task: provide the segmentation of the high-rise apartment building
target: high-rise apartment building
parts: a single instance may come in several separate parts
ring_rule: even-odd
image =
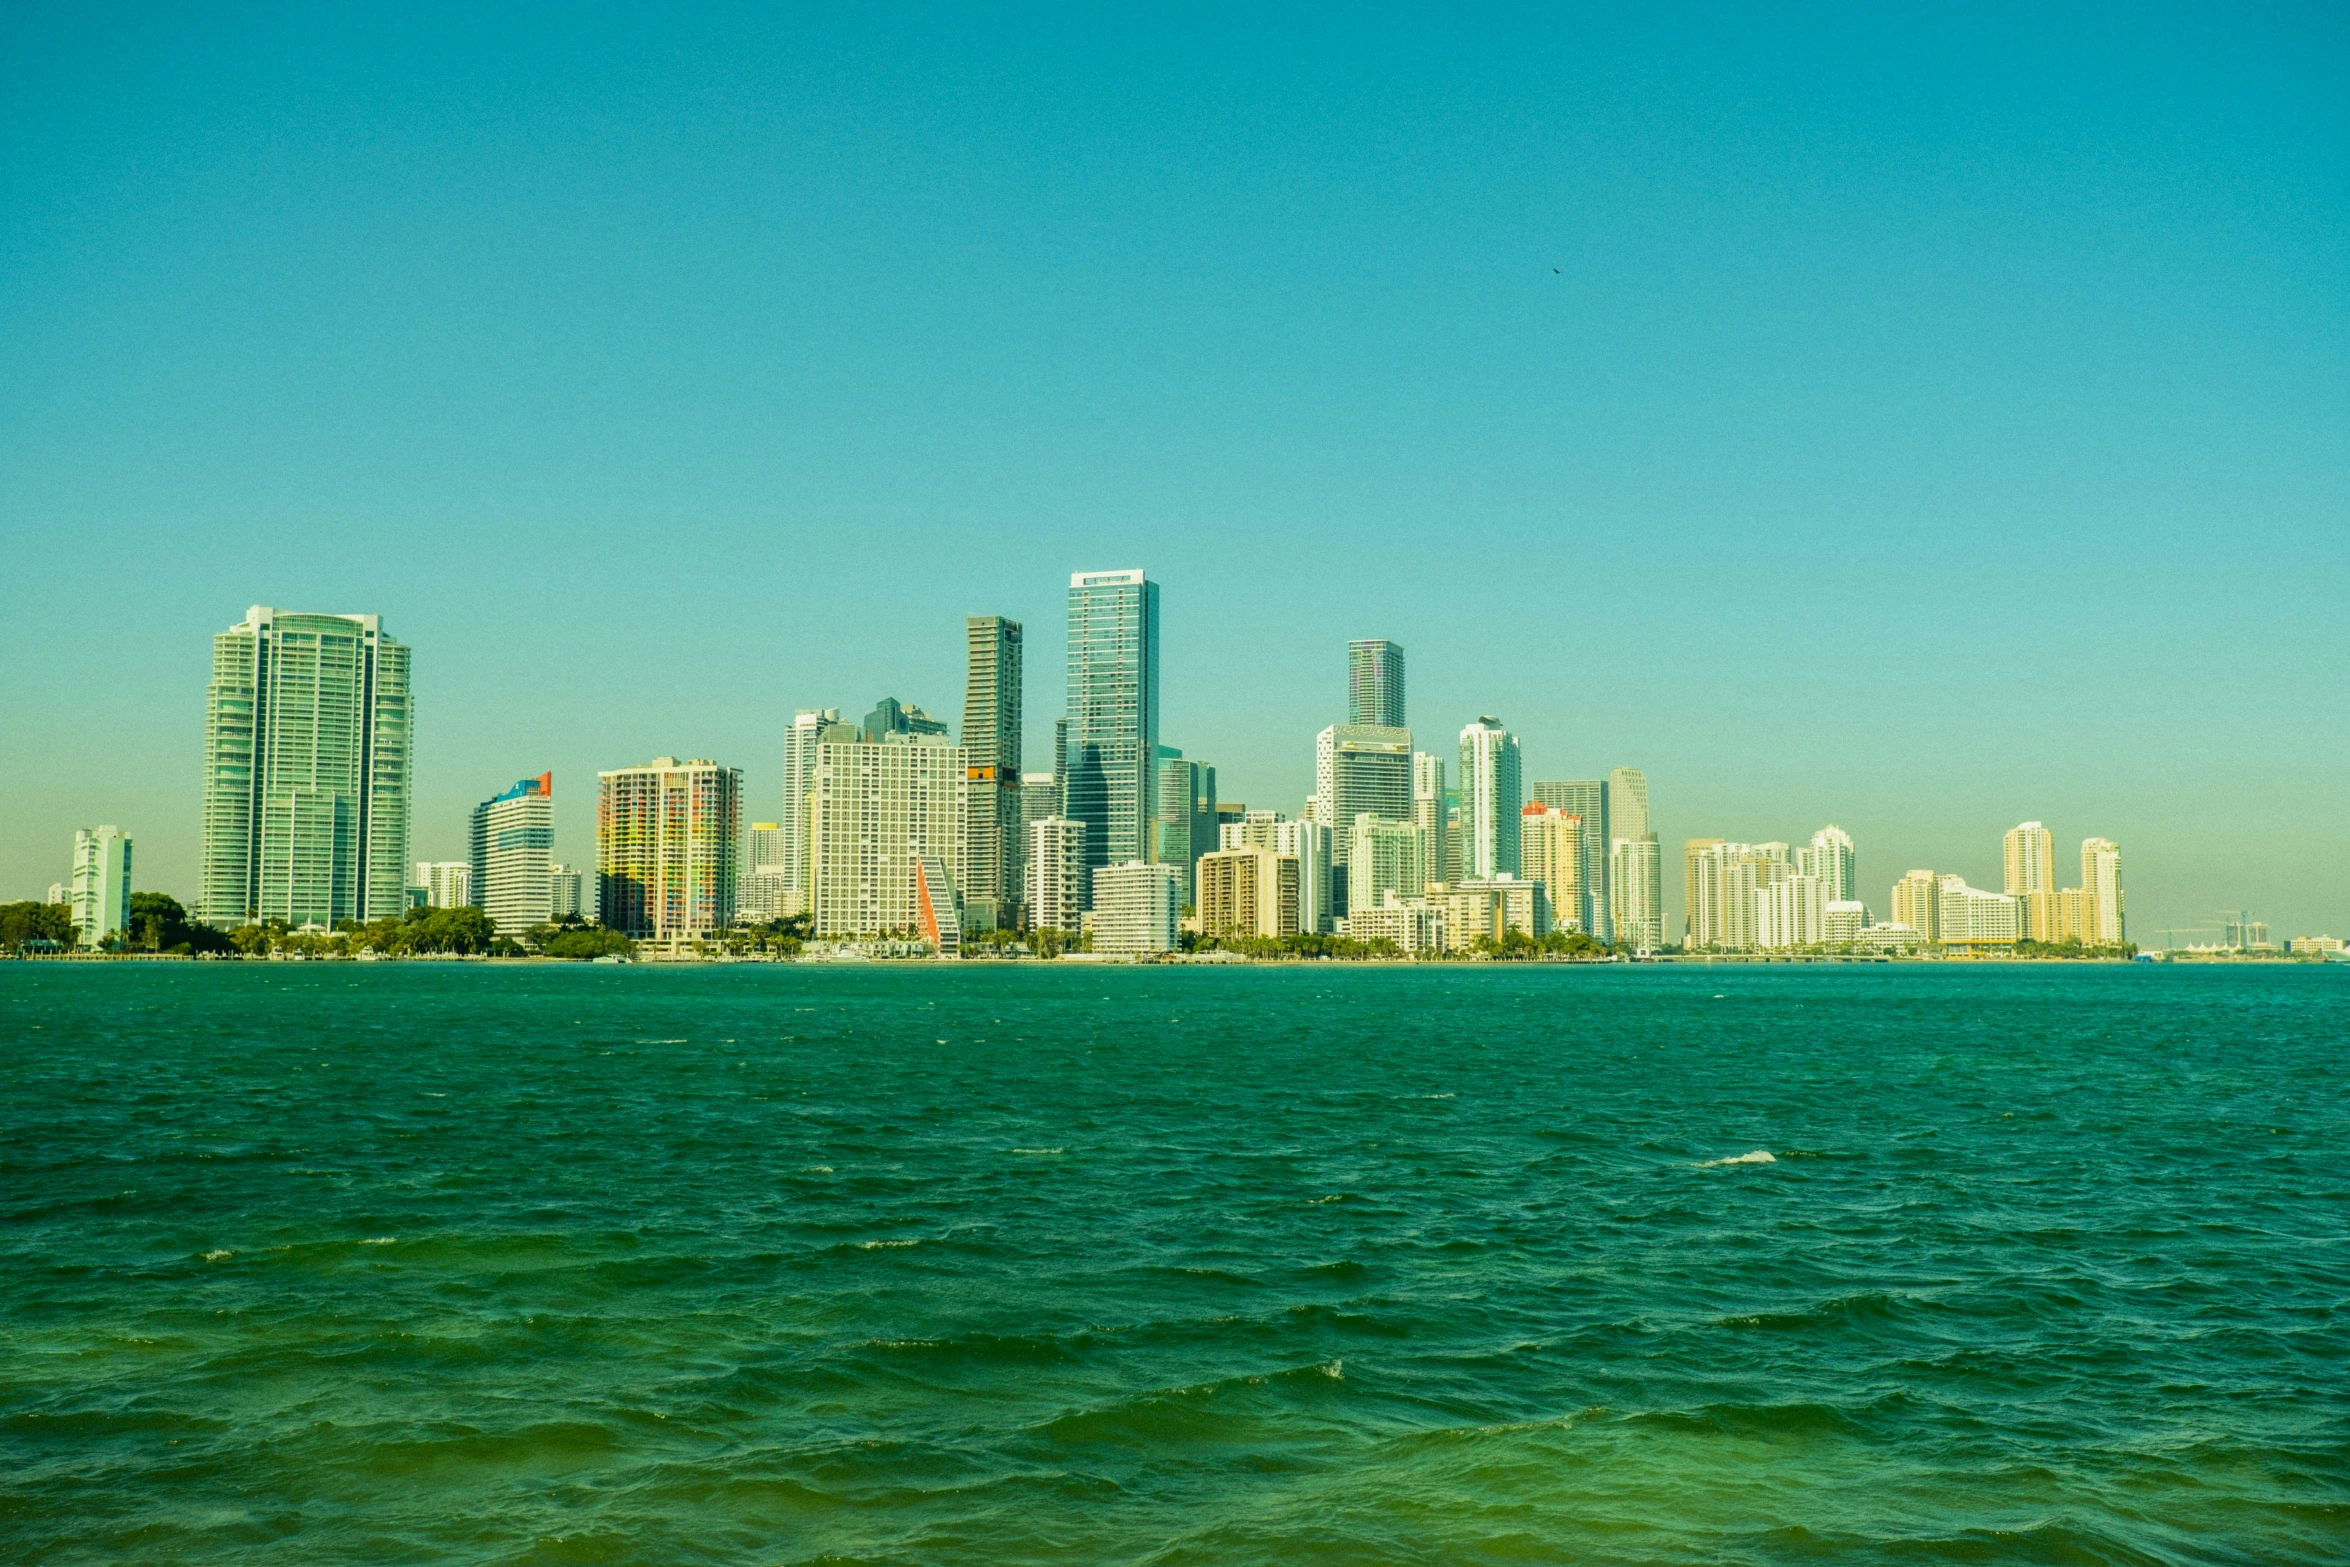
[[[1355,816],[1349,836],[1348,913],[1384,906],[1390,893],[1403,900],[1423,899],[1429,879],[1426,834],[1409,820],[1392,820],[1364,813]]]
[[[1094,874],[1091,912],[1094,952],[1138,956],[1172,952],[1177,944],[1179,913],[1177,880],[1173,866],[1131,861],[1098,869]]]
[[[735,916],[741,839],[741,773],[706,759],[681,760],[667,755],[637,766],[600,772],[597,829],[598,914],[603,925],[642,942],[673,946],[701,939],[730,924]]]
[[[2122,944],[2127,938],[2121,872],[2121,855],[2115,842],[2092,836],[2081,844],[2082,925],[2087,933],[2084,944],[2108,946]]]
[[[1330,871],[1332,848],[1330,831],[1310,815],[1293,821],[1272,810],[1248,810],[1238,806],[1239,820],[1219,820],[1219,847],[1226,850],[1239,849],[1262,850],[1286,855],[1297,860],[1299,868],[1299,930],[1310,933],[1333,931],[1338,913],[1332,902]]]
[[[1822,880],[1814,874],[1796,872],[1758,889],[1754,945],[1761,950],[1782,950],[1814,947],[1826,942],[1826,901]]]
[[[1217,847],[1216,771],[1212,765],[1184,759],[1178,750],[1162,746],[1157,790],[1154,859],[1176,873],[1180,905],[1191,905],[1194,894],[1194,869],[1198,856]]]
[[[880,740],[821,740],[811,796],[812,913],[815,935],[830,938],[873,938],[915,930],[920,923],[919,861],[933,858],[950,882],[957,900],[969,872],[965,831],[968,820],[967,752],[938,735],[884,730]]]
[[[1070,727],[1064,764],[1064,814],[1087,823],[1087,867],[1149,859],[1150,826],[1155,816],[1155,776],[1159,731],[1159,589],[1138,570],[1073,573],[1068,591],[1067,688]]]
[[[1391,822],[1413,820],[1413,756],[1410,731],[1401,727],[1333,725],[1318,733],[1316,744],[1315,820],[1331,831],[1334,882],[1349,860],[1354,818],[1365,813]],[[1343,902],[1355,906],[1350,894]]]
[[[779,825],[783,832],[783,851],[780,863],[786,886],[782,902],[783,916],[805,914],[810,884],[810,863],[808,853],[808,802],[813,783],[817,745],[827,737],[827,730],[849,729],[829,737],[837,739],[853,738],[854,730],[842,725],[838,708],[798,709],[785,737],[783,802]]]
[[[1615,831],[1610,816],[1610,790],[1606,779],[1538,781],[1531,785],[1530,796],[1537,802],[1580,818],[1583,824],[1585,877],[1583,905],[1577,913],[1584,931],[1599,940],[1614,940],[1609,876],[1614,838],[1621,836],[1644,836],[1648,831],[1645,779],[1638,797],[1642,812],[1642,834],[1628,835]],[[1656,911],[1661,924],[1661,907]]]
[[[1027,878],[1024,899],[1032,929],[1074,934],[1080,930],[1088,889],[1086,844],[1087,823],[1050,814],[1029,823],[1025,869]]]
[[[1627,889],[1616,886],[1615,869],[1620,860],[1634,866],[1662,861],[1650,811],[1648,782],[1642,770],[1620,766],[1610,771],[1606,791],[1606,826],[1600,840],[1605,846],[1604,863],[1590,869],[1591,901],[1604,907],[1607,939],[1625,942],[1649,951],[1662,942],[1663,913],[1659,895],[1661,881],[1654,876]]]
[[[555,920],[583,918],[585,914],[581,873],[572,865],[551,862],[549,869],[550,893],[550,917]]]
[[[2024,936],[2041,943],[2055,939],[2057,878],[2054,868],[2052,832],[2035,820],[2008,830],[2002,839],[2005,893],[2019,901]]]
[[[473,873],[471,861],[426,862],[420,861],[415,863],[416,885],[425,893],[425,906],[433,908],[449,908],[474,906]]]
[[[1536,800],[1521,808],[1520,851],[1522,879],[1541,883],[1558,924],[1585,931],[1585,843],[1581,818]]]
[[[1937,939],[1946,948],[1973,949],[2010,947],[2022,936],[2021,902],[2018,898],[1971,887],[1958,875],[1945,875],[1937,879]]]
[[[1351,641],[1349,645],[1349,725],[1399,729],[1406,728],[1404,649],[1389,639]]]
[[[106,938],[125,934],[130,928],[129,906],[132,884],[133,841],[113,824],[76,830],[69,898],[72,918],[82,948],[96,950]]]
[[[201,911],[206,921],[224,926],[277,917],[297,928],[400,915],[405,910],[411,779],[409,649],[383,633],[377,616],[292,613],[254,605],[243,622],[214,637],[206,719]]]
[[[966,930],[1014,927],[1021,898],[1022,668],[1022,626],[1002,616],[979,616],[966,619],[967,671],[962,740],[966,754],[969,820],[966,831],[970,885],[963,890]]]
[[[1635,839],[1618,838],[1612,843],[1608,881],[1613,940],[1641,952],[1651,952],[1664,945],[1660,843],[1654,831]]]
[[[1265,849],[1223,849],[1201,857],[1197,867],[1197,915],[1201,932],[1207,936],[1255,936],[1279,938],[1301,933],[1301,872],[1296,856]]]
[[[1440,755],[1416,752],[1412,756],[1413,776],[1412,820],[1422,831],[1426,840],[1427,874],[1431,883],[1455,879],[1451,857],[1445,759]]]
[[[553,834],[550,772],[517,781],[512,787],[474,808],[470,825],[470,859],[472,902],[483,910],[499,934],[511,937],[552,919],[551,853]]]
[[[1763,895],[1793,875],[1785,843],[1746,844],[1713,839],[1695,839],[1685,842],[1685,868],[1688,901],[1686,945],[1697,950],[1749,951],[1757,945]]]
[[[1853,840],[1844,830],[1830,823],[1814,834],[1808,845],[1797,852],[1797,871],[1820,879],[1828,902],[1847,902],[1857,898],[1856,857]]]
[[[1514,930],[1539,939],[1554,928],[1548,900],[1541,883],[1506,877],[1466,880],[1446,888],[1443,894],[1430,900],[1443,909],[1447,946],[1453,951],[1471,950],[1481,938],[1499,942]]]
[[[1912,869],[1893,885],[1891,893],[1891,922],[1915,930],[1923,942],[1933,944],[1940,940],[1939,877],[1931,869]]]
[[[1490,715],[1483,715],[1461,730],[1459,785],[1461,793],[1461,880],[1488,880],[1504,874],[1516,876],[1520,868],[1519,821],[1523,800],[1518,739]]]

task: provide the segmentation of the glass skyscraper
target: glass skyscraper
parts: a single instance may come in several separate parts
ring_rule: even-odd
[[[225,926],[276,918],[297,928],[400,915],[406,906],[412,754],[408,648],[383,634],[375,615],[299,614],[254,605],[243,622],[215,636],[206,711],[201,913],[209,923]]]
[[[1406,728],[1405,700],[1404,649],[1392,640],[1356,640],[1349,644],[1350,725]]]
[[[967,674],[962,733],[966,762],[968,824],[965,837],[969,884],[957,889],[970,915],[967,929],[1009,928],[1022,895],[1020,795],[1022,780],[1022,626],[999,615],[966,618]]]
[[[1068,732],[1065,759],[1065,815],[1087,824],[1086,868],[1150,859],[1159,727],[1159,589],[1138,570],[1073,573],[1068,594],[1067,647]]]

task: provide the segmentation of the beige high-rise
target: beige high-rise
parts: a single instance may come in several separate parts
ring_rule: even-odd
[[[2009,830],[2003,838],[2004,892],[2020,902],[2025,937],[2042,942],[2054,940],[2056,879],[2053,869],[2053,835],[2042,823],[2032,820]]]

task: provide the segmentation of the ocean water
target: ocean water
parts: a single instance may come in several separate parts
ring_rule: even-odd
[[[1242,969],[0,965],[0,1558],[15,1563],[2342,1563],[2350,1558],[2350,970],[2103,967]]]

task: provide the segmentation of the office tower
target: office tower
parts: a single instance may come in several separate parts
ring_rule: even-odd
[[[1893,885],[1891,896],[1891,918],[1893,923],[1914,929],[1925,943],[1932,944],[1940,940],[1938,876],[1929,869],[1913,869]]]
[[[298,928],[399,915],[404,911],[410,818],[411,726],[409,649],[382,633],[378,616],[291,613],[254,605],[243,622],[216,636],[207,698],[201,910],[206,921],[225,926],[277,917]]]
[[[1483,714],[1460,732],[1461,852],[1462,881],[1492,879],[1504,874],[1515,876],[1520,869],[1519,818],[1523,802],[1518,741],[1495,717]]]
[[[128,932],[132,874],[132,840],[114,825],[102,825],[94,829],[76,829],[70,890],[71,915],[83,949],[97,949],[106,938]]]
[[[1095,870],[1092,880],[1092,916],[1093,950],[1098,953],[1141,956],[1173,951],[1177,944],[1179,905],[1178,879],[1173,866],[1131,861]]]
[[[584,917],[581,874],[575,867],[561,863],[551,863],[549,867],[550,895],[550,917],[555,920]]]
[[[426,906],[433,908],[452,908],[474,906],[472,866],[470,860],[447,862],[415,862],[416,884],[424,892]]]
[[[1088,887],[1086,842],[1087,823],[1051,814],[1030,823],[1026,859],[1025,902],[1032,929],[1075,933],[1080,930]]]
[[[1314,819],[1333,832],[1332,865],[1344,868],[1351,850],[1351,826],[1356,816],[1367,813],[1386,820],[1409,822],[1413,816],[1413,763],[1410,731],[1399,727],[1333,725],[1318,733],[1316,744],[1316,802]]]
[[[1230,808],[1241,813],[1237,821],[1220,819],[1218,848],[1263,850],[1290,856],[1299,862],[1299,930],[1308,933],[1328,933],[1334,929],[1337,916],[1331,881],[1332,840],[1330,830],[1309,817],[1293,821],[1272,810],[1250,810],[1237,805]]]
[[[1407,727],[1405,696],[1404,651],[1398,643],[1382,640],[1357,640],[1349,643],[1349,725],[1401,729]]]
[[[948,726],[919,707],[903,704],[893,697],[883,697],[865,717],[861,726],[861,738],[870,743],[878,743],[889,734],[944,738],[949,734]]]
[[[966,618],[967,669],[962,741],[966,754],[969,820],[965,834],[970,883],[962,889],[967,929],[1013,928],[1021,895],[1020,851],[1023,709],[1022,625],[998,615]]]
[[[2082,917],[2086,945],[2112,946],[2126,941],[2126,925],[2121,874],[2121,857],[2116,843],[2092,836],[2081,844]]]
[[[1252,936],[1278,938],[1298,934],[1301,929],[1301,869],[1296,856],[1259,848],[1234,848],[1203,855],[1197,865],[1197,915],[1203,936]]]
[[[636,940],[673,946],[703,938],[730,924],[735,916],[741,840],[741,773],[703,758],[686,761],[664,755],[645,764],[599,773],[597,880],[599,917],[604,925]]]
[[[897,934],[917,927],[919,860],[935,858],[958,895],[969,874],[965,830],[968,819],[967,752],[936,734],[883,730],[881,740],[820,740],[811,799],[812,911],[816,936],[831,938],[870,938]]]
[[[1826,940],[1826,903],[1823,881],[1815,875],[1798,872],[1758,889],[1754,945],[1760,950],[1785,950],[1819,946]]]
[[[1822,883],[1826,900],[1830,902],[1852,901],[1857,895],[1856,860],[1853,841],[1843,829],[1831,823],[1814,834],[1808,845],[1796,851],[1796,871],[1817,877]]]
[[[1212,765],[1183,759],[1180,752],[1161,746],[1156,808],[1154,860],[1171,868],[1176,874],[1181,907],[1192,904],[1194,893],[1194,866],[1198,856],[1217,847],[1216,771]]]
[[[1936,880],[1937,938],[1943,946],[1965,949],[2010,946],[2022,936],[2020,899],[1971,887],[1958,875],[1945,875]]]
[[[1578,931],[1584,931],[1585,878],[1583,825],[1580,818],[1536,800],[1523,806],[1520,815],[1520,851],[1522,879],[1542,884],[1557,922]]]
[[[1654,831],[1635,839],[1618,838],[1612,843],[1610,868],[1607,880],[1611,905],[1612,940],[1644,953],[1664,946],[1661,894],[1661,847]]]
[[[1583,906],[1580,912],[1583,930],[1598,939],[1613,941],[1612,908],[1608,878],[1613,838],[1628,835],[1615,832],[1610,817],[1609,789],[1605,779],[1538,781],[1528,791],[1535,801],[1581,818],[1583,824],[1585,881]],[[1643,835],[1647,832],[1645,779],[1639,800],[1643,811]]]
[[[2003,835],[2004,891],[2019,901],[2024,936],[2036,941],[2053,941],[2056,922],[2055,899],[2058,887],[2053,865],[2053,834],[2037,821],[2022,823]]]
[[[808,835],[808,795],[812,788],[817,746],[828,729],[842,725],[838,708],[798,709],[785,737],[783,798],[779,824],[785,837],[780,863],[786,886],[783,904],[786,915],[806,913],[809,884]]]
[[[1427,839],[1423,831],[1409,820],[1392,820],[1364,813],[1355,816],[1350,834],[1349,872],[1347,878],[1348,914],[1383,906],[1391,893],[1398,899],[1418,900],[1425,896],[1429,875],[1426,857]]]
[[[1089,825],[1086,846],[1089,867],[1149,858],[1149,825],[1153,819],[1159,720],[1159,591],[1139,570],[1073,573],[1068,593],[1067,678],[1070,729],[1064,813]]]
[[[472,902],[483,910],[499,935],[514,936],[552,918],[551,846],[552,842],[551,771],[538,777],[519,780],[511,788],[474,808],[470,824],[470,874]]]
[[[1428,879],[1432,882],[1448,881],[1453,874],[1448,870],[1449,823],[1446,807],[1445,762],[1438,754],[1414,752],[1413,757],[1413,798],[1412,819],[1424,835]]]

